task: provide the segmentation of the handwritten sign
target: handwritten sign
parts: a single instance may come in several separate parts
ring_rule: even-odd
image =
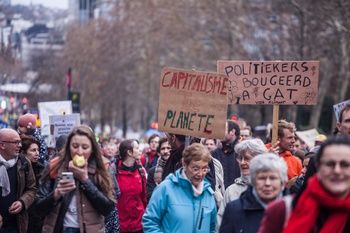
[[[337,104],[333,105],[333,107],[336,117],[337,122],[339,122],[340,113],[343,108],[345,107],[348,102],[350,102],[350,98],[349,100],[341,102]]]
[[[158,130],[162,132],[166,132],[185,135],[208,138],[224,139],[225,131],[225,126],[227,110],[227,92],[228,78],[223,74],[204,72],[172,68],[163,68],[161,73],[160,84],[159,109],[158,116]]]
[[[228,91],[228,98],[229,104],[255,104],[262,105],[267,104],[290,105],[313,105],[317,104],[318,81],[319,65],[319,61],[289,61],[273,62],[265,61],[261,62],[257,61],[218,61],[217,69],[218,73],[224,74],[229,78]]]

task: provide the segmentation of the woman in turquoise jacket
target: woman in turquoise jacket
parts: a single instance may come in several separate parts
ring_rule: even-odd
[[[182,167],[174,174],[170,174],[161,184],[157,186],[153,193],[142,220],[143,228],[144,232],[190,232],[194,233],[209,232],[214,232],[216,223],[216,205],[214,197],[214,192],[211,188],[209,182],[205,179],[205,175],[210,171],[209,164],[211,160],[211,156],[208,150],[205,146],[198,143],[194,143],[188,147],[183,152],[183,156]]]

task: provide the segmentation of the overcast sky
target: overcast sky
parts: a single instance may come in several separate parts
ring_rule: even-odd
[[[42,4],[43,6],[57,8],[63,9],[67,9],[68,7],[68,0],[11,0],[11,4],[14,5],[19,4],[26,5],[30,5],[30,3],[35,4]]]

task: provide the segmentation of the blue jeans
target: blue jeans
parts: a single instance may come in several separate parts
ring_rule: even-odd
[[[75,228],[68,227],[64,228],[64,229],[63,233],[80,233],[80,232],[79,228]]]

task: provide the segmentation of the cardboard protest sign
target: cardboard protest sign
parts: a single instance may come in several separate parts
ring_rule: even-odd
[[[41,124],[41,134],[44,135],[49,135],[50,131],[49,116],[51,115],[55,115],[72,114],[72,102],[70,101],[53,101],[51,102],[39,102],[38,105],[39,112]]]
[[[305,143],[310,149],[314,147],[316,135],[317,137],[319,134],[319,132],[315,129],[309,129],[311,130],[300,131],[296,131],[295,133],[301,140],[305,142]]]
[[[349,100],[333,105],[333,107],[336,117],[337,122],[339,121],[340,113],[340,112],[350,100]]]
[[[317,104],[318,83],[319,65],[319,61],[261,61],[218,61],[217,68],[217,72],[224,74],[229,78],[228,93],[229,104],[255,104],[260,105],[267,104],[290,105],[313,105]]]
[[[225,131],[225,126],[227,110],[227,89],[228,79],[225,75],[221,74],[188,70],[172,68],[163,68],[161,74],[158,119],[158,130],[162,132],[166,132],[191,136],[209,138],[224,139]]]

